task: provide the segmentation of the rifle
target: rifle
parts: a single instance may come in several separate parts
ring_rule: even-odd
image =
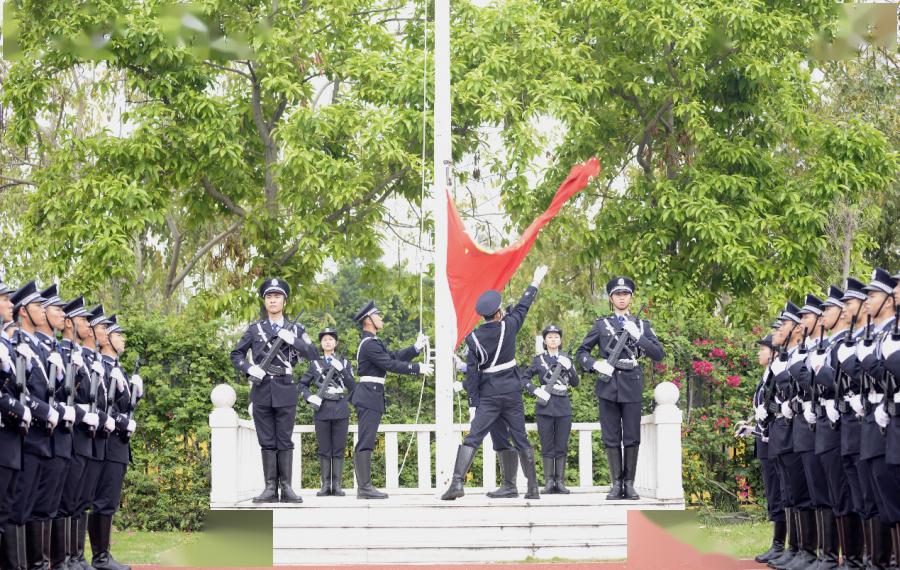
[[[838,363],[836,369],[836,381],[835,398],[838,411],[842,414],[849,413],[849,403],[844,400],[844,394],[849,388],[849,375],[843,370],[842,363],[838,357]],[[853,333],[858,319],[859,310],[852,316],[849,330],[844,343],[848,347],[854,346],[855,342]],[[836,430],[836,424],[832,423],[832,428]]]
[[[15,379],[19,394],[19,401],[23,406],[28,407],[30,398],[29,395],[29,390],[27,386],[27,376],[26,372],[27,364],[24,356],[16,352],[15,369]],[[23,419],[19,425],[20,434],[24,437],[28,432],[29,426]],[[14,334],[13,346],[16,348],[21,341],[21,336],[20,329],[17,328]]]
[[[813,368],[813,376],[811,382],[813,389],[813,396],[812,409],[817,419],[821,416],[822,410],[821,400],[824,395],[824,386],[815,382],[815,378],[817,371]],[[825,330],[824,326],[821,326],[820,331],[820,335],[817,346],[816,353],[820,358],[827,358],[826,353],[828,352],[824,346],[824,336]]]
[[[606,360],[615,368],[621,366],[619,362],[621,354],[625,348],[627,341],[630,336],[624,329],[623,327],[615,341],[615,343]],[[608,384],[611,381],[612,377],[598,372],[597,375],[599,380]],[[643,304],[636,314],[639,315],[643,313],[647,305]]]
[[[861,401],[864,413],[868,415],[869,407],[868,392],[874,388],[874,378],[866,372],[861,370],[862,372],[862,377],[860,389]],[[865,334],[863,340],[863,346],[868,347],[872,346],[874,339],[872,321],[872,316],[867,314],[867,321]]]
[[[65,369],[65,386],[67,397],[66,404],[70,407],[74,407],[75,391],[75,368],[72,361],[71,354],[74,354],[77,349],[77,347],[73,339],[71,352],[69,360],[66,364]],[[64,422],[64,430],[67,432],[71,432],[73,427],[73,422],[68,422]]]
[[[885,372],[886,378],[885,385],[885,411],[894,419],[897,415],[897,402],[895,402],[894,396],[898,389],[898,378],[886,368]],[[900,304],[895,309],[895,317],[894,326],[891,335],[892,342],[900,342]]]
[[[48,381],[49,387],[48,400],[48,404],[51,408],[55,408],[56,400],[56,391],[58,386],[57,377],[58,372],[54,363],[50,363]],[[47,430],[48,435],[53,435],[54,428],[48,423]]]
[[[794,394],[790,406],[795,415],[798,414],[802,414],[802,405],[801,400],[802,398],[800,385],[796,378],[790,375],[791,381],[790,381],[792,390]],[[797,347],[797,354],[802,355],[807,354],[806,343],[810,329],[804,327],[803,332],[803,336],[801,342]]]
[[[265,371],[267,371],[275,357],[279,354],[282,347],[285,343],[281,337],[276,337],[268,352],[263,357],[258,366]],[[296,317],[284,328],[292,332],[300,317],[300,313],[298,313]],[[251,383],[259,384],[263,381],[248,375]]]
[[[553,366],[551,366],[542,378],[544,384],[549,390],[558,383],[568,384],[567,380],[560,382],[560,378],[563,367],[561,363],[557,361]],[[548,405],[551,400],[544,401],[538,398],[536,402],[540,405]]]
[[[93,369],[89,368],[88,373],[90,379],[89,400],[89,412],[97,415],[98,408],[98,404],[99,376]],[[97,428],[93,426],[88,426],[88,428],[92,438],[95,438],[97,433]]]
[[[130,380],[132,378],[136,375],[138,375],[141,365],[141,355],[138,355],[136,359],[135,366],[132,376],[129,378],[129,382],[130,402],[129,411],[127,415],[129,421],[133,419],[134,411],[139,400],[136,394],[133,383]],[[126,443],[129,441],[132,435],[126,432],[122,437]]]
[[[328,389],[337,385],[336,378],[338,371],[334,366],[329,366],[327,371],[322,376],[322,382],[320,383],[316,393],[323,401],[327,399],[330,400],[339,400],[340,397],[336,398],[332,395],[328,394]],[[311,404],[315,410],[319,410],[321,406]]]
[[[771,363],[777,355],[773,353],[767,368],[767,375],[764,381],[762,402],[768,414],[764,420],[760,422],[763,436],[768,436],[768,430],[771,419],[774,417],[778,410],[778,406],[775,402],[775,397],[777,390],[774,371],[771,368]]]

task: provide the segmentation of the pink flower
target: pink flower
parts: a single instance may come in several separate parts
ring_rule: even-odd
[[[721,417],[716,420],[714,427],[719,428],[723,427],[728,428],[730,425],[730,420],[726,417]]]
[[[666,364],[661,362],[654,365],[654,370],[658,373],[663,373],[667,370],[667,366]]]
[[[710,375],[713,370],[713,366],[711,362],[704,360],[699,361],[692,361],[692,368],[695,374],[699,376],[705,377]]]
[[[703,421],[706,421],[708,419],[706,415],[701,415],[700,419]]]
[[[681,383],[679,379],[675,378],[676,379],[672,379],[671,381],[674,385],[680,389],[682,387]]]
[[[710,359],[711,358],[723,359],[726,357],[726,353],[722,348],[714,347],[709,354]]]
[[[726,382],[728,386],[735,388],[739,386],[741,381],[740,376],[736,375],[731,375],[726,378]]]

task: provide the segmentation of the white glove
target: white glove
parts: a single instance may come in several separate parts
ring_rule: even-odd
[[[143,396],[143,381],[141,377],[137,374],[133,374],[131,378],[132,388],[135,394],[135,397],[140,398]]]
[[[74,422],[76,415],[75,407],[66,405],[65,407],[65,411],[62,418],[64,422]]]
[[[339,372],[343,371],[344,367],[344,365],[339,359],[335,358],[333,358],[331,362],[331,366],[336,370]]]
[[[571,361],[568,357],[564,356],[559,356],[557,360],[563,367],[564,369],[569,370],[570,370],[572,366],[572,362]]]
[[[429,376],[433,374],[433,368],[432,364],[428,363],[419,363],[419,373],[425,376]]]
[[[864,410],[861,397],[860,395],[854,395],[849,398],[849,403],[851,407],[857,415],[862,416],[864,415]]]
[[[127,428],[127,432],[129,435],[133,434],[136,429],[136,423],[132,418],[128,423]]]
[[[534,395],[539,398],[545,402],[549,402],[551,396],[544,388],[540,387],[535,389]]]
[[[640,330],[638,326],[634,321],[630,320],[626,320],[624,323],[623,328],[632,338],[636,340],[640,338],[641,334]]]
[[[609,364],[606,360],[597,360],[593,366],[593,369],[601,374],[611,377],[615,370],[613,366]]]
[[[104,428],[107,432],[112,433],[115,429],[115,423],[114,419],[110,416],[107,416],[107,418],[104,425]]]
[[[34,353],[31,348],[27,344],[23,343],[19,343],[16,347],[16,351],[21,355],[27,359],[32,359],[35,357]]]
[[[64,369],[64,366],[61,355],[57,352],[52,352],[48,357],[48,362],[56,366],[57,371],[60,371]]]
[[[815,415],[812,410],[812,402],[805,402],[805,400],[802,404],[803,410],[803,416],[806,422],[810,424],[815,424],[817,419]]]
[[[48,416],[47,421],[51,426],[51,428],[55,428],[58,423],[59,419],[59,413],[54,409],[50,407]]]
[[[780,407],[782,415],[787,419],[791,419],[794,414],[790,407],[790,401],[785,402],[781,403]]]
[[[886,428],[891,421],[891,417],[887,413],[885,409],[884,403],[883,402],[875,408],[874,415],[876,423],[882,428]]]
[[[111,369],[110,377],[116,381],[116,385],[119,392],[123,392],[125,389],[125,377],[122,371],[119,367],[115,367]]]
[[[322,398],[316,395],[312,395],[306,400],[310,403],[320,407],[323,403]]]
[[[83,357],[80,351],[73,350],[71,356],[72,363],[78,368],[84,368],[85,364]]]
[[[288,329],[282,328],[278,331],[277,336],[280,338],[288,345],[293,346],[296,340],[296,335]]]
[[[263,380],[266,374],[262,368],[257,365],[253,365],[249,368],[248,373],[249,375],[260,380]]]
[[[91,370],[98,374],[102,379],[105,375],[105,370],[99,359],[93,362],[91,366]]]
[[[840,417],[840,412],[838,411],[834,401],[832,400],[827,400],[825,403],[825,408],[826,414],[830,422],[835,423],[839,421]]]
[[[546,275],[549,268],[545,265],[541,265],[535,269],[531,285],[537,287],[538,287]]]
[[[755,408],[755,416],[756,420],[761,422],[765,420],[768,416],[768,411],[765,405],[761,404]]]
[[[248,413],[251,418],[253,417],[253,406],[252,401],[248,406]]]
[[[87,425],[96,428],[99,426],[99,414],[87,412],[83,417],[82,422]]]
[[[25,407],[22,419],[26,426],[30,426],[32,419],[31,410],[27,407]]]
[[[463,386],[462,382],[458,381],[454,381],[452,384],[452,388],[455,393],[458,393],[462,391],[464,387]]]
[[[467,369],[467,363],[461,359],[457,354],[453,354],[453,358],[456,365],[456,369],[460,372],[466,373]]]
[[[5,362],[10,360],[10,356],[9,351],[5,344],[4,343],[0,343],[0,360],[1,360]]]
[[[416,340],[414,344],[415,349],[420,352],[424,349],[429,342],[429,338],[424,334],[419,332]]]

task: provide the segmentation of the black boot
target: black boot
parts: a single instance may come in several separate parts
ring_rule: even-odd
[[[773,537],[771,546],[766,552],[755,557],[755,561],[759,563],[766,563],[780,556],[784,551],[787,529],[787,523],[784,521],[773,521]]]
[[[501,485],[497,490],[485,493],[488,498],[514,498],[518,497],[517,485],[516,481],[518,470],[518,455],[515,449],[505,449],[498,452],[501,476]]]
[[[839,565],[839,535],[835,517],[831,508],[823,508],[819,510],[820,534],[822,539],[818,565],[816,566],[816,570],[836,570]]]
[[[43,548],[44,536],[43,521],[30,521],[25,524],[26,555],[27,565],[29,570],[46,570],[43,564],[43,560],[44,546]]]
[[[843,558],[841,568],[852,569],[860,569],[864,568],[863,557],[864,550],[863,531],[863,525],[859,516],[855,513],[851,513],[839,518],[842,542],[841,547]]]
[[[640,497],[634,488],[634,481],[636,474],[636,469],[639,446],[635,446],[624,447],[623,483],[623,491],[622,489],[623,498],[629,500],[638,500]]]
[[[527,493],[523,496],[527,499],[540,499],[539,487],[536,472],[534,451],[532,447],[527,449],[519,450],[518,453],[523,472],[527,480]]]
[[[800,548],[798,552],[791,562],[784,567],[784,570],[805,570],[816,563],[817,558],[816,551],[817,533],[816,526],[816,511],[812,509],[799,511],[798,515],[798,522],[800,541]]]
[[[278,489],[277,484],[278,480],[277,473],[277,456],[275,450],[262,449],[261,454],[265,485],[263,492],[259,495],[253,498],[253,502],[260,503],[265,503],[278,502]]]
[[[3,557],[1,566],[5,569],[14,570],[27,570],[26,539],[25,525],[20,525],[6,524],[4,528],[3,538]]]
[[[342,489],[342,481],[344,461],[344,456],[331,458],[331,474],[332,478],[331,483],[331,494],[334,496],[338,496],[342,497],[347,494]]]
[[[472,447],[464,445],[459,445],[455,462],[453,475],[449,487],[441,497],[442,500],[454,500],[464,496],[464,481],[475,456],[476,449]]]
[[[896,567],[900,568],[900,523],[896,523],[891,527],[891,532],[893,548],[893,559],[892,564]]]
[[[329,496],[332,492],[332,458],[327,458],[319,457],[321,476],[321,489],[316,494],[316,496]]]
[[[622,491],[623,487],[622,480],[622,453],[621,448],[615,447],[607,447],[606,452],[608,461],[611,484],[610,491],[606,498],[608,500],[618,500],[623,498]]]
[[[788,546],[781,555],[767,562],[767,565],[772,568],[776,568],[783,567],[790,563],[797,554],[799,550],[798,521],[794,509],[790,508],[785,508],[785,515],[788,532],[787,540]]]
[[[112,515],[107,515],[91,514],[88,518],[88,528],[91,542],[92,552],[92,559],[91,566],[96,570],[131,570],[131,566],[122,564],[115,560],[110,551],[111,536],[112,528]]]
[[[542,457],[543,462],[545,482],[545,486],[542,492],[545,494],[554,494],[556,491],[556,466],[555,459],[547,456]]]
[[[354,465],[356,473],[357,483],[357,499],[384,499],[389,498],[387,494],[379,491],[373,487],[371,480],[371,457],[372,451],[369,450],[365,451],[359,451],[354,454]]]
[[[303,503],[302,498],[295,493],[291,487],[292,471],[292,462],[293,450],[281,450],[277,452],[277,463],[279,486],[281,502],[286,503]]]
[[[51,547],[52,523],[50,519],[41,521],[42,527],[42,548],[40,569],[44,570],[49,570],[51,561]]]
[[[879,517],[877,516],[868,520],[871,527],[869,532],[872,546],[871,551],[870,567],[876,570],[880,570],[888,568],[890,562],[891,552],[890,526],[882,523]]]
[[[70,533],[69,544],[69,559],[68,570],[88,570],[91,568],[84,558],[84,550],[86,538],[86,514],[82,514],[77,516],[72,516],[69,528]]]
[[[571,491],[565,487],[565,470],[567,457],[565,456],[555,458],[556,464],[556,492],[560,494],[570,494]]]
[[[68,542],[69,536],[68,527],[69,517],[60,517],[51,520],[50,553],[50,567],[55,570],[59,570],[66,566],[68,550]]]

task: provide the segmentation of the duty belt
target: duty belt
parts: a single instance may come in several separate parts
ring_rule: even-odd
[[[505,363],[491,366],[481,371],[484,373],[489,374],[498,372],[512,368],[516,366],[516,361],[512,360]]]
[[[884,394],[880,393],[869,393],[868,396],[868,400],[869,402],[874,404],[881,403],[884,398]]]
[[[270,365],[266,370],[266,374],[273,376],[288,376],[292,374],[292,369],[290,368],[273,365]]]
[[[384,385],[386,379],[382,377],[370,376],[359,376],[359,382],[366,382],[379,384]]]
[[[547,386],[546,388],[549,393],[553,395],[560,396],[568,396],[568,388],[566,385],[557,383],[552,386]]]
[[[628,371],[632,370],[637,367],[637,361],[630,359],[619,359],[614,365],[615,369]]]

